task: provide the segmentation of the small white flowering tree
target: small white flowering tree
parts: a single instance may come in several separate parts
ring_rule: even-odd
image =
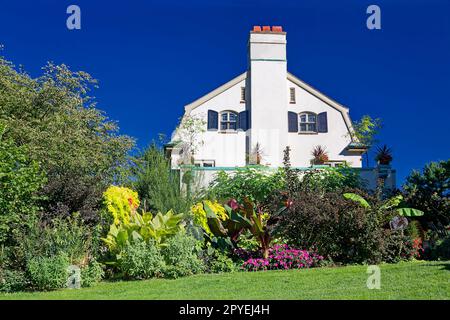
[[[182,147],[183,153],[182,162],[185,164],[193,164],[194,156],[198,149],[204,142],[201,138],[201,134],[206,131],[206,122],[201,116],[197,115],[194,116],[188,115],[183,117],[179,126],[178,131],[179,137],[182,143]]]

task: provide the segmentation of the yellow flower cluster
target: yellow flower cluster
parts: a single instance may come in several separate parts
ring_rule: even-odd
[[[213,235],[208,225],[208,222],[206,212],[204,208],[204,203],[211,208],[218,218],[220,220],[224,221],[229,219],[228,215],[225,208],[221,204],[216,201],[213,202],[209,200],[205,200],[196,204],[191,207],[191,211],[193,215],[194,219],[194,223],[200,225],[208,234]]]
[[[140,204],[137,192],[134,191],[128,188],[115,186],[111,186],[103,193],[104,200],[109,213],[113,216],[115,225],[118,225],[122,223],[126,225],[130,222],[130,218],[132,214],[136,211]]]
[[[206,203],[214,212],[220,220],[224,221],[228,219],[229,218],[225,208],[219,203],[216,201],[213,202],[209,200],[205,200],[204,203]]]

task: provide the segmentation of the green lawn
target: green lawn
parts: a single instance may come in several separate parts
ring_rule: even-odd
[[[145,281],[115,282],[105,282],[91,288],[81,289],[68,289],[50,292],[38,293],[21,293],[0,295],[0,299],[284,299],[450,299],[450,261],[445,262],[405,262],[397,264],[381,264],[381,289],[367,290],[366,281],[368,276],[366,266],[352,266],[336,268],[322,268],[299,270],[258,272],[254,273],[242,272],[213,275],[199,275],[173,280],[156,279]]]

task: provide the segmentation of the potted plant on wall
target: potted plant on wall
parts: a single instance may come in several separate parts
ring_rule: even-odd
[[[325,148],[319,145],[315,147],[314,148],[311,154],[312,154],[313,157],[312,162],[313,165],[322,165],[329,160],[328,153]]]
[[[375,159],[378,163],[379,165],[386,166],[390,165],[390,164],[393,159],[392,154],[392,150],[385,145],[382,147],[378,147],[377,149],[377,153],[375,157]]]
[[[261,165],[263,158],[264,153],[260,143],[258,141],[251,152],[251,153],[247,155],[247,159],[249,164],[254,165]]]

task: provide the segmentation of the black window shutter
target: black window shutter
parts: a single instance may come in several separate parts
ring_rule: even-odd
[[[244,130],[245,132],[248,128],[248,111],[244,111],[239,113],[238,122],[238,128]]]
[[[298,132],[298,117],[297,113],[288,111],[288,132]]]
[[[319,113],[317,118],[318,124],[318,132],[323,133],[324,133],[328,132],[327,117],[327,112],[321,112],[323,113]]]
[[[207,129],[210,130],[218,130],[218,112],[212,110],[208,110],[208,114]]]

